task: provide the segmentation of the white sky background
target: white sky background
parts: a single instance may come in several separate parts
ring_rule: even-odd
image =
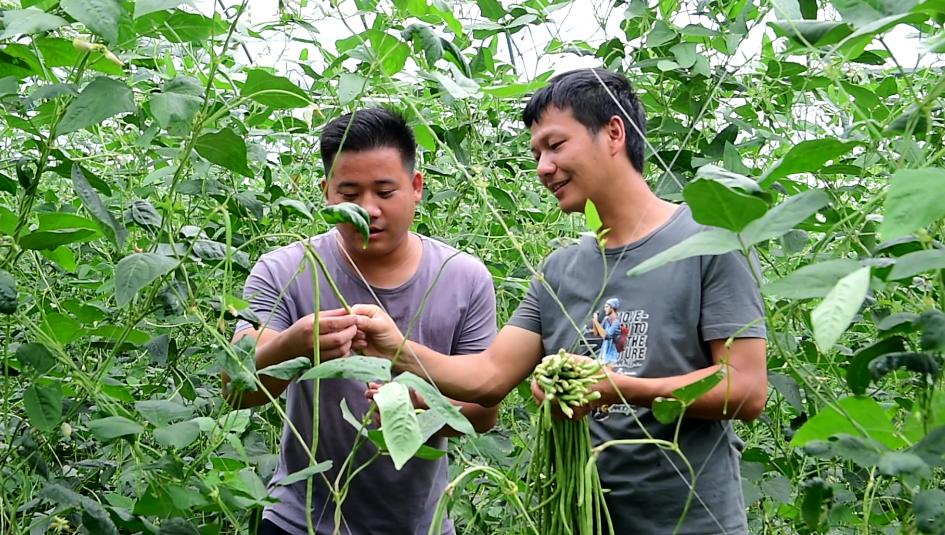
[[[553,12],[550,23],[540,26],[531,26],[512,35],[516,49],[516,64],[524,82],[548,71],[561,72],[580,67],[600,65],[597,58],[566,54],[544,55],[543,50],[553,36],[565,41],[584,40],[595,46],[615,37],[625,38],[619,28],[626,6],[613,7],[613,0],[575,0],[568,5]],[[321,57],[312,46],[284,34],[271,31],[266,34],[266,40],[250,40],[245,43],[255,65],[273,67],[281,72],[290,73],[298,69],[294,64],[303,48],[309,48],[309,62],[316,63]],[[312,35],[306,30],[298,29],[293,37],[318,40],[325,48],[333,51],[335,41],[353,35],[338,17],[338,11],[322,0],[312,0],[302,11],[305,17],[318,31],[318,35]],[[925,53],[921,41],[912,27],[901,25],[886,34],[886,43],[902,67],[908,68],[940,62],[942,55]],[[278,3],[273,1],[250,2],[241,20],[243,24],[256,29],[262,24],[279,20]],[[734,59],[733,66],[749,65],[760,52],[765,25],[757,25],[742,44]],[[456,16],[468,27],[469,19],[487,21],[480,16],[474,0],[453,3]],[[209,14],[220,0],[195,0],[195,4],[202,13]],[[699,17],[683,13],[673,22],[678,26],[700,23]],[[365,29],[357,16],[347,16],[347,22],[357,33]],[[357,11],[352,1],[342,0],[340,10],[349,15]],[[792,10],[796,5],[796,0],[775,0],[780,9]],[[498,55],[508,62],[508,51],[502,38]],[[249,63],[242,50],[235,50],[237,62]],[[221,0],[227,7],[239,5],[236,0]],[[767,20],[781,18],[770,12]],[[327,19],[323,9],[333,10]],[[373,19],[367,15],[368,24]]]

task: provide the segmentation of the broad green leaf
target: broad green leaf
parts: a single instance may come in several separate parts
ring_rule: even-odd
[[[896,172],[891,178],[885,201],[885,214],[879,232],[883,240],[888,240],[909,234],[945,216],[945,169],[937,168],[903,170]]]
[[[830,200],[826,193],[820,190],[810,190],[790,197],[771,209],[762,217],[753,221],[742,231],[741,236],[746,245],[754,245],[763,241],[779,237],[785,234],[819,210],[829,204]]]
[[[203,99],[199,96],[168,91],[156,93],[150,98],[150,111],[161,127],[171,130],[173,134],[178,135],[188,128],[202,104]]]
[[[331,460],[326,460],[310,466],[306,468],[290,474],[279,480],[275,484],[279,486],[287,486],[299,481],[306,480],[317,474],[327,471],[332,467],[333,463]]]
[[[163,223],[163,218],[160,214],[149,201],[143,199],[139,199],[132,202],[132,204],[125,213],[125,222],[131,221],[147,229],[159,229]]]
[[[441,416],[450,427],[459,432],[466,434],[475,434],[475,430],[472,425],[459,409],[439,392],[434,386],[412,373],[404,372],[396,377],[395,381],[414,389],[424,400],[430,410]]]
[[[16,282],[13,276],[7,271],[0,269],[0,314],[15,314],[18,304],[18,299],[17,295]]]
[[[172,447],[178,449],[182,449],[188,446],[198,438],[201,432],[200,424],[193,420],[190,420],[164,426],[154,430],[154,436],[155,442],[164,447]]]
[[[196,139],[195,148],[198,153],[210,162],[248,177],[252,177],[253,173],[248,166],[246,145],[243,139],[228,128],[223,128],[217,132],[205,134]]]
[[[160,528],[157,535],[201,535],[201,531],[189,520],[181,517],[173,517],[161,520]]]
[[[338,96],[341,104],[347,104],[357,99],[360,95],[366,91],[368,84],[368,80],[360,75],[351,73],[342,73],[339,78],[338,85]]]
[[[934,355],[927,353],[901,352],[899,353],[891,353],[880,356],[872,360],[868,365],[871,377],[875,381],[900,368],[904,368],[910,371],[921,374],[931,376],[932,380],[939,376],[940,368],[939,364]]]
[[[91,240],[101,235],[97,230],[93,230],[82,228],[63,228],[65,229],[47,230],[40,230],[23,235],[18,242],[23,249],[30,250],[52,250],[64,245],[76,242],[82,242]]]
[[[135,436],[139,434],[143,431],[143,427],[138,423],[122,416],[111,416],[90,421],[88,426],[93,435],[101,441],[106,442],[119,437],[128,436]]]
[[[888,451],[887,447],[874,440],[841,433],[830,436],[827,440],[816,440],[806,443],[803,448],[808,455],[819,458],[837,458],[851,461],[864,468],[872,468],[876,466],[882,454]]]
[[[755,180],[741,174],[730,171],[712,164],[708,164],[700,167],[696,173],[697,177],[711,180],[722,184],[733,190],[740,190],[750,194],[762,193],[762,189]]]
[[[106,234],[119,248],[123,247],[127,236],[127,231],[112,215],[88,180],[78,164],[73,164],[71,172],[71,178],[73,189],[85,208],[101,225]]]
[[[873,360],[883,355],[902,352],[906,351],[906,343],[902,337],[896,336],[883,339],[860,350],[856,353],[846,372],[846,380],[849,387],[854,394],[860,395],[864,394],[873,378],[870,365]]]
[[[83,497],[82,502],[82,524],[86,531],[91,534],[102,535],[120,535],[109,514],[102,505],[92,499]]]
[[[483,16],[491,20],[496,21],[506,15],[506,11],[498,0],[475,0]]]
[[[330,205],[321,209],[319,213],[328,224],[340,224],[345,223],[353,225],[361,234],[364,240],[364,247],[366,248],[369,242],[370,236],[370,217],[366,210],[360,206],[356,204],[348,202]]]
[[[306,220],[313,221],[314,217],[308,207],[302,202],[298,200],[285,197],[276,200],[273,206],[280,208],[283,214],[297,214],[301,216]]]
[[[917,531],[922,534],[939,535],[945,532],[945,490],[939,489],[929,489],[922,491],[915,495],[912,505],[913,513],[915,514]]]
[[[46,13],[38,9],[8,9],[0,13],[0,21],[1,19],[5,30],[0,35],[0,40],[6,40],[19,35],[27,35],[52,30],[69,23],[61,17]]]
[[[518,208],[512,196],[508,192],[501,188],[494,186],[487,186],[487,190],[500,207],[514,213]]]
[[[343,378],[361,381],[390,381],[391,377],[390,369],[391,365],[390,361],[382,358],[362,356],[353,356],[349,357],[338,358],[321,363],[302,375],[298,380],[327,379]]]
[[[805,409],[801,395],[800,389],[795,379],[790,376],[777,373],[768,373],[768,382],[798,413],[804,413]]]
[[[218,361],[223,370],[229,378],[228,393],[231,397],[245,391],[255,391],[259,388],[256,383],[255,350],[256,340],[250,336],[243,336],[228,350],[224,349],[219,354]]]
[[[807,172],[815,172],[823,167],[826,162],[832,160],[836,161],[839,157],[849,152],[861,143],[855,142],[845,142],[830,138],[824,139],[803,141],[793,146],[784,157],[779,160],[762,178],[761,182],[762,186],[769,185],[776,180],[792,174]]]
[[[157,279],[177,268],[180,262],[175,259],[154,253],[134,253],[123,258],[117,264],[115,274],[115,288],[117,305],[122,308],[129,303],[139,291],[147,286]]]
[[[136,0],[135,3],[133,18],[137,18],[150,13],[161,11],[177,7],[183,0]]]
[[[439,83],[441,87],[455,99],[465,99],[474,96],[480,92],[480,88],[476,82],[458,73],[454,72],[452,77],[440,72],[433,72],[428,75]]]
[[[388,76],[392,76],[400,72],[404,68],[406,61],[410,54],[410,48],[398,39],[390,34],[379,32],[370,36],[371,43],[374,50],[380,63],[383,73]]]
[[[913,453],[893,451],[885,453],[880,459],[878,465],[880,473],[891,476],[914,475],[920,476],[924,478],[930,474],[931,470],[929,466],[918,456]]]
[[[765,284],[762,288],[762,292],[766,295],[792,299],[805,299],[822,297],[826,296],[839,280],[861,267],[860,263],[854,260],[840,258],[824,261],[804,266],[784,277]]]
[[[147,421],[156,426],[163,426],[181,420],[187,419],[193,416],[193,408],[171,401],[170,400],[144,400],[135,402],[135,408]]]
[[[764,215],[768,208],[767,203],[760,199],[734,190],[719,182],[708,179],[698,179],[687,184],[683,191],[683,195],[692,212],[693,218],[696,222],[737,232],[741,231],[752,221]]]
[[[248,98],[272,108],[296,108],[308,106],[311,102],[305,91],[296,85],[287,78],[274,75],[262,69],[249,69],[246,80],[241,89],[241,97]]]
[[[593,202],[589,198],[585,205],[585,211],[584,209],[586,225],[590,231],[598,232],[602,225],[599,214]]]
[[[924,312],[919,316],[918,321],[922,332],[920,340],[920,344],[921,348],[930,351],[945,352],[945,313],[937,309],[933,309]]]
[[[56,358],[44,345],[37,343],[28,343],[19,346],[16,351],[15,356],[19,362],[28,366],[33,369],[36,375],[43,375],[54,367],[56,363]]]
[[[858,26],[868,24],[885,17],[907,13],[917,4],[918,0],[830,0],[831,4],[836,8],[844,20]]]
[[[652,411],[654,416],[660,423],[667,424],[671,424],[679,419],[686,405],[680,400],[675,398],[657,397],[652,404]]]
[[[832,435],[843,433],[858,437],[870,438],[879,442],[892,449],[897,449],[905,445],[903,439],[899,437],[887,414],[877,402],[870,398],[850,396],[836,401],[837,408],[826,406],[804,424],[792,437],[790,445],[800,447],[813,440],[826,440]]]
[[[432,410],[425,410],[418,412],[417,417],[421,432],[422,442],[426,442],[446,425],[446,419],[439,413]]]
[[[392,382],[383,385],[374,396],[374,400],[380,410],[382,426],[381,431],[395,468],[399,470],[409,461],[423,444],[421,430],[410,397],[408,388],[400,383]]]
[[[119,20],[123,12],[121,4],[116,0],[60,0],[60,6],[64,11],[91,30],[104,38],[111,43],[117,43],[119,30]]]
[[[47,432],[51,431],[59,425],[62,415],[62,407],[63,393],[59,381],[47,384],[34,384],[27,388],[23,396],[24,407],[31,423],[40,430]]]
[[[694,256],[722,254],[742,248],[736,233],[723,229],[711,229],[694,235],[646,260],[628,271],[627,276],[638,276],[669,263]]]
[[[90,82],[68,106],[56,130],[57,134],[67,134],[93,125],[97,125],[109,118],[119,114],[130,113],[137,110],[132,91],[127,85],[115,79],[104,77],[99,77]]]
[[[281,362],[275,365],[269,366],[258,371],[259,374],[268,375],[283,380],[290,380],[300,373],[311,368],[312,361],[309,357],[302,356]]]
[[[920,251],[912,252],[895,259],[895,263],[890,273],[887,278],[889,280],[899,280],[909,278],[922,273],[929,271],[945,269],[945,250],[941,249],[931,249]]]
[[[853,320],[864,300],[870,285],[870,267],[866,266],[840,279],[820,304],[811,311],[811,319],[815,341],[819,350],[825,353],[831,349],[839,339]]]

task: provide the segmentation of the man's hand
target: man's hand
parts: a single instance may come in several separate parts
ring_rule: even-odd
[[[377,356],[391,359],[400,350],[404,343],[404,338],[394,321],[382,309],[375,305],[354,305],[350,311],[356,316],[357,328],[364,336],[363,352],[369,356]]]
[[[409,393],[412,405],[415,409],[427,409],[429,408],[424,399],[414,388],[408,388]],[[369,401],[374,401],[374,397],[383,385],[382,383],[370,382],[366,391],[365,392],[365,396]],[[377,427],[381,426],[380,410],[375,410],[373,416],[374,423]]]
[[[577,420],[584,417],[601,404],[599,399],[585,404],[576,406],[572,405],[573,415],[569,417],[562,412],[557,402],[552,402],[552,415],[556,418],[568,418],[573,420]],[[545,399],[545,392],[533,376],[531,383],[531,391],[537,405],[541,406]],[[570,355],[577,364],[582,364],[586,362],[595,362],[595,360],[586,356],[572,354]],[[605,377],[602,380],[588,388],[588,393],[598,391],[602,385],[609,382],[609,378]],[[600,369],[604,373],[610,372],[605,366]]]
[[[363,333],[359,332],[356,315],[348,314],[344,309],[336,309],[319,312],[302,317],[284,332],[291,347],[290,354],[300,356],[313,356],[315,351],[314,340],[314,333],[316,317],[318,322],[318,339],[320,358],[323,361],[345,356],[353,349],[363,349],[366,345]]]

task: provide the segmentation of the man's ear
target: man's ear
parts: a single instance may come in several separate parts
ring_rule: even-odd
[[[415,201],[419,203],[422,197],[424,181],[424,175],[419,171],[415,169],[412,181],[412,187],[415,198]]]
[[[328,180],[326,179],[322,179],[320,186],[322,192],[325,197],[327,198],[328,194]]]
[[[625,151],[626,135],[627,137],[626,127],[626,123],[622,117],[615,115],[610,118],[603,130],[606,135],[608,146],[612,155]]]

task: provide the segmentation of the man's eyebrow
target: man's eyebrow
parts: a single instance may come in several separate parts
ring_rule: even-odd
[[[336,178],[334,181],[337,189],[348,187],[353,188],[358,187],[362,184],[358,181],[341,179]],[[393,185],[397,184],[397,180],[389,177],[382,177],[371,181],[369,185]]]

